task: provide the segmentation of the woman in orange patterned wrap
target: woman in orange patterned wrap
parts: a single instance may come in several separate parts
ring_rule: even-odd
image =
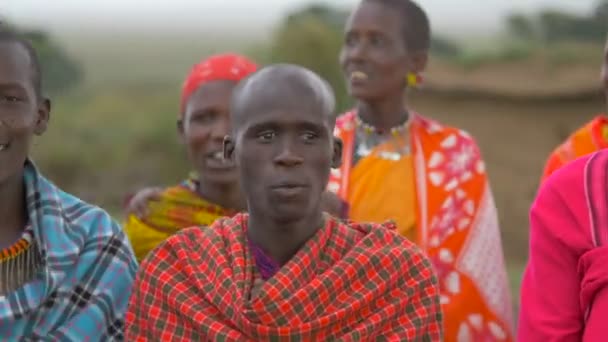
[[[347,81],[350,94],[357,99],[356,109],[338,118],[335,134],[345,142],[342,168],[333,170],[328,189],[338,194],[349,209],[349,217],[355,221],[381,221],[392,219],[397,222],[397,231],[417,243],[433,260],[441,285],[446,341],[513,341],[512,309],[496,211],[485,168],[479,149],[472,137],[462,130],[446,126],[424,117],[413,111],[404,95],[405,90],[420,81],[420,74],[426,66],[430,41],[430,30],[427,16],[419,6],[408,0],[363,0],[352,14],[346,26],[345,40],[340,59]]]

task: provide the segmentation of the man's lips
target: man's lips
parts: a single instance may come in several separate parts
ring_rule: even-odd
[[[280,182],[271,186],[270,188],[272,192],[282,197],[288,198],[297,196],[301,194],[306,190],[307,186],[299,182]]]

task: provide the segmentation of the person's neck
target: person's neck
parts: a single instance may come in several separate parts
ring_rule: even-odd
[[[238,184],[222,184],[206,182],[201,181],[197,189],[197,192],[200,196],[209,201],[224,208],[240,211],[244,210],[246,207],[246,202],[241,194]]]
[[[23,181],[23,170],[0,184],[0,218],[3,218],[0,221],[0,248],[10,245],[16,241],[24,230],[27,223],[27,215],[25,197],[25,189]]]
[[[252,242],[263,249],[270,257],[281,265],[283,265],[289,261],[307,241],[313,237],[317,231],[323,227],[324,221],[324,217],[320,209],[314,214],[309,216],[295,221],[285,222],[278,222],[268,218],[263,215],[259,215],[254,212],[250,212],[247,233]]]
[[[381,131],[388,131],[392,128],[404,123],[409,118],[405,93],[400,96],[392,96],[382,100],[374,101],[358,101],[357,106],[357,112],[362,121],[372,126]]]

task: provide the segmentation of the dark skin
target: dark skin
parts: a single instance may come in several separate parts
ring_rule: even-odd
[[[230,99],[236,83],[232,81],[214,81],[201,85],[188,99],[182,119],[178,120],[177,129],[181,141],[186,147],[188,157],[199,177],[199,185],[197,192],[201,197],[226,208],[241,210],[245,208],[245,202],[240,193],[235,165],[231,162],[214,158],[217,153],[222,158],[223,150],[223,138],[229,133],[230,125]],[[146,216],[149,201],[158,199],[164,189],[155,187],[144,189],[137,193],[131,201],[127,209],[127,213],[133,213],[140,217]]]
[[[226,208],[243,209],[245,205],[239,190],[236,167],[233,162],[223,159],[223,139],[229,133],[230,125],[230,100],[236,83],[231,81],[215,81],[203,85],[194,92],[188,100],[183,120],[178,121],[178,131],[181,139],[186,146],[190,161],[198,173],[200,185],[198,189],[199,194],[210,201]]]
[[[252,77],[233,100],[237,107],[233,112],[233,132],[225,141],[225,156],[234,160],[238,167],[242,186],[247,199],[249,215],[248,230],[249,238],[261,247],[277,262],[284,264],[323,226],[323,220],[321,199],[328,180],[331,167],[339,167],[342,145],[332,135],[335,122],[332,109],[322,105],[325,100],[333,96],[319,77],[300,67],[281,65],[267,68]]]
[[[182,142],[186,147],[190,162],[199,175],[200,185],[197,191],[200,196],[225,208],[235,209],[240,211],[246,209],[246,203],[241,193],[238,183],[238,175],[234,164],[228,161],[225,168],[213,159],[209,161],[209,156],[223,150],[223,139],[229,133],[230,125],[230,99],[236,83],[231,81],[216,81],[201,85],[188,99],[183,119],[178,121],[178,133]],[[127,209],[127,213],[133,213],[141,218],[147,216],[148,201],[158,200],[164,189],[156,187],[142,189],[131,200]],[[323,195],[322,203],[325,210],[335,216],[339,216],[341,212],[341,201],[333,194],[328,192]]]
[[[380,3],[363,1],[359,5],[351,15],[347,23],[345,31],[345,40],[340,56],[340,62],[345,75],[350,95],[357,99],[357,109],[359,114],[364,121],[382,131],[387,131],[407,120],[408,116],[405,92],[407,85],[406,75],[410,72],[419,73],[423,71],[426,66],[428,58],[428,51],[413,51],[408,49],[403,32],[404,24],[400,14],[393,8]]]
[[[46,130],[50,114],[50,100],[41,97],[35,89],[33,71],[30,58],[24,46],[17,42],[7,41],[0,44],[0,147],[0,197],[0,248],[10,245],[19,238],[27,223],[27,216],[25,200],[25,192],[23,179],[24,173],[24,164],[29,154],[32,141],[34,136],[43,134]]]

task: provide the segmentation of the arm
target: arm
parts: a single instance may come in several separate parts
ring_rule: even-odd
[[[584,337],[582,341],[589,342],[602,341],[606,341],[606,317],[608,317],[608,267],[608,247],[604,246],[598,246],[588,251],[579,259],[578,268],[581,286],[580,301],[581,311],[586,314]],[[599,227],[605,227],[604,224]]]
[[[151,187],[149,188],[145,188],[139,191],[134,195],[128,199],[125,208],[125,212],[126,216],[134,215],[140,219],[147,215],[148,205],[149,201],[158,200],[164,189],[157,187]]]
[[[164,231],[153,228],[150,222],[152,213],[149,209],[151,201],[157,201],[161,199],[164,190],[161,188],[145,188],[133,196],[128,202],[125,209],[126,213],[126,219],[123,223],[123,228],[132,243],[135,254],[138,261],[142,261],[150,251],[156,247],[160,243],[168,238],[170,234]]]
[[[580,252],[589,243],[583,236],[584,229],[580,225],[580,217],[574,213],[581,212],[586,215],[585,208],[572,208],[577,205],[586,206],[582,186],[561,177],[553,178],[542,187],[530,213],[530,243],[529,260],[522,283],[521,296],[521,307],[519,321],[518,340],[527,341],[557,340],[562,341],[581,341],[583,329],[583,313],[579,307],[580,281],[577,269]],[[567,199],[553,187],[555,186],[577,187],[582,189],[571,190]]]
[[[588,342],[598,342],[605,341],[606,337],[606,318],[608,315],[608,287],[604,286],[595,296],[593,303],[586,325],[583,341]]]

